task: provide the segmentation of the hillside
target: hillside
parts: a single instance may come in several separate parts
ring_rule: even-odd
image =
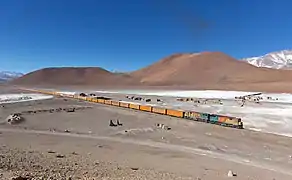
[[[172,55],[149,66],[133,72],[129,75],[140,79],[143,84],[152,85],[177,86],[198,86],[208,88],[223,88],[228,85],[233,87],[238,86],[239,89],[249,84],[260,83],[290,82],[292,82],[292,71],[278,70],[263,68],[259,68],[242,61],[239,61],[221,52],[203,52],[205,53],[190,54],[192,53],[176,54]]]
[[[132,85],[136,83],[129,75],[123,74],[118,74],[112,73],[104,69],[97,67],[88,67],[82,68],[65,67],[63,68],[47,68],[38,70],[27,74],[11,82],[12,84],[23,85],[103,85],[107,86],[116,85]]]

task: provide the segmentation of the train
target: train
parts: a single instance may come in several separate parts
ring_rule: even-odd
[[[129,102],[119,101],[112,100],[108,98],[92,97],[87,97],[76,95],[67,95],[63,94],[61,95],[55,92],[46,91],[40,90],[29,90],[32,91],[37,92],[45,94],[49,94],[59,96],[83,100],[95,103],[98,103],[108,105],[125,108],[153,113],[175,117],[185,119],[202,122],[214,124],[222,126],[230,127],[239,129],[243,129],[244,127],[241,118],[229,116],[199,112],[193,111],[172,109],[149,105],[145,105],[134,103]]]
[[[86,101],[92,102],[96,102],[104,104],[109,105],[126,108],[130,108],[130,109],[148,112],[164,115],[191,120],[196,121],[214,124],[229,127],[240,129],[243,129],[243,123],[241,119],[241,118],[234,117],[222,115],[205,113],[192,111],[185,111],[173,109],[158,107],[157,106],[145,105],[140,104],[121,101],[110,100],[106,100],[98,99],[90,97],[86,97]],[[79,97],[80,99],[84,99],[83,97]]]

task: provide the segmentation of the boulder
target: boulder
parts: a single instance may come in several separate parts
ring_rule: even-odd
[[[25,119],[19,115],[21,114],[14,113],[16,114],[12,114],[10,115],[6,118],[6,122],[10,124],[16,124],[21,122]]]

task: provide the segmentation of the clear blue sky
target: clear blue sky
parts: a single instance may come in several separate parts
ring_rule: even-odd
[[[45,67],[62,66],[99,66],[110,70],[127,71],[134,70],[152,63],[168,55],[179,52],[221,51],[238,58],[260,55],[273,51],[292,48],[292,0],[172,0],[2,0],[0,4],[0,70],[9,70],[27,72]]]

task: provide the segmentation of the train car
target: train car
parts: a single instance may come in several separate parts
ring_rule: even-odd
[[[120,107],[129,108],[130,104],[125,102],[120,102],[119,105]]]
[[[129,108],[139,110],[140,109],[140,105],[138,104],[134,104],[130,103]]]
[[[209,114],[209,122],[213,124],[219,124],[219,116],[215,114]]]
[[[88,97],[86,97],[86,101],[92,102],[92,98]]]
[[[105,100],[103,99],[98,99],[98,103],[105,104]]]
[[[111,105],[111,100],[105,100],[105,104],[110,105]]]
[[[183,118],[184,116],[184,112],[179,110],[177,110],[167,109],[166,112],[167,115],[175,117]]]
[[[82,100],[86,100],[86,97],[78,96],[78,99]]]
[[[219,115],[218,121],[220,125],[231,127],[242,129],[243,129],[243,124],[241,120],[241,118],[232,117]]]
[[[146,105],[140,105],[140,110],[143,111],[152,112],[152,106]]]
[[[120,102],[118,101],[112,101],[112,105],[115,106],[120,106]]]
[[[192,120],[196,120],[197,122],[200,118],[200,113],[192,111],[186,111],[184,114],[184,118]]]
[[[165,108],[153,107],[152,110],[153,113],[162,114],[162,115],[166,115],[166,109]]]
[[[209,123],[209,114],[207,113],[199,113],[198,121],[206,122]]]
[[[97,103],[99,101],[95,98],[92,98],[92,102]]]
[[[72,95],[66,95],[66,97],[70,98],[74,98],[74,96]]]

